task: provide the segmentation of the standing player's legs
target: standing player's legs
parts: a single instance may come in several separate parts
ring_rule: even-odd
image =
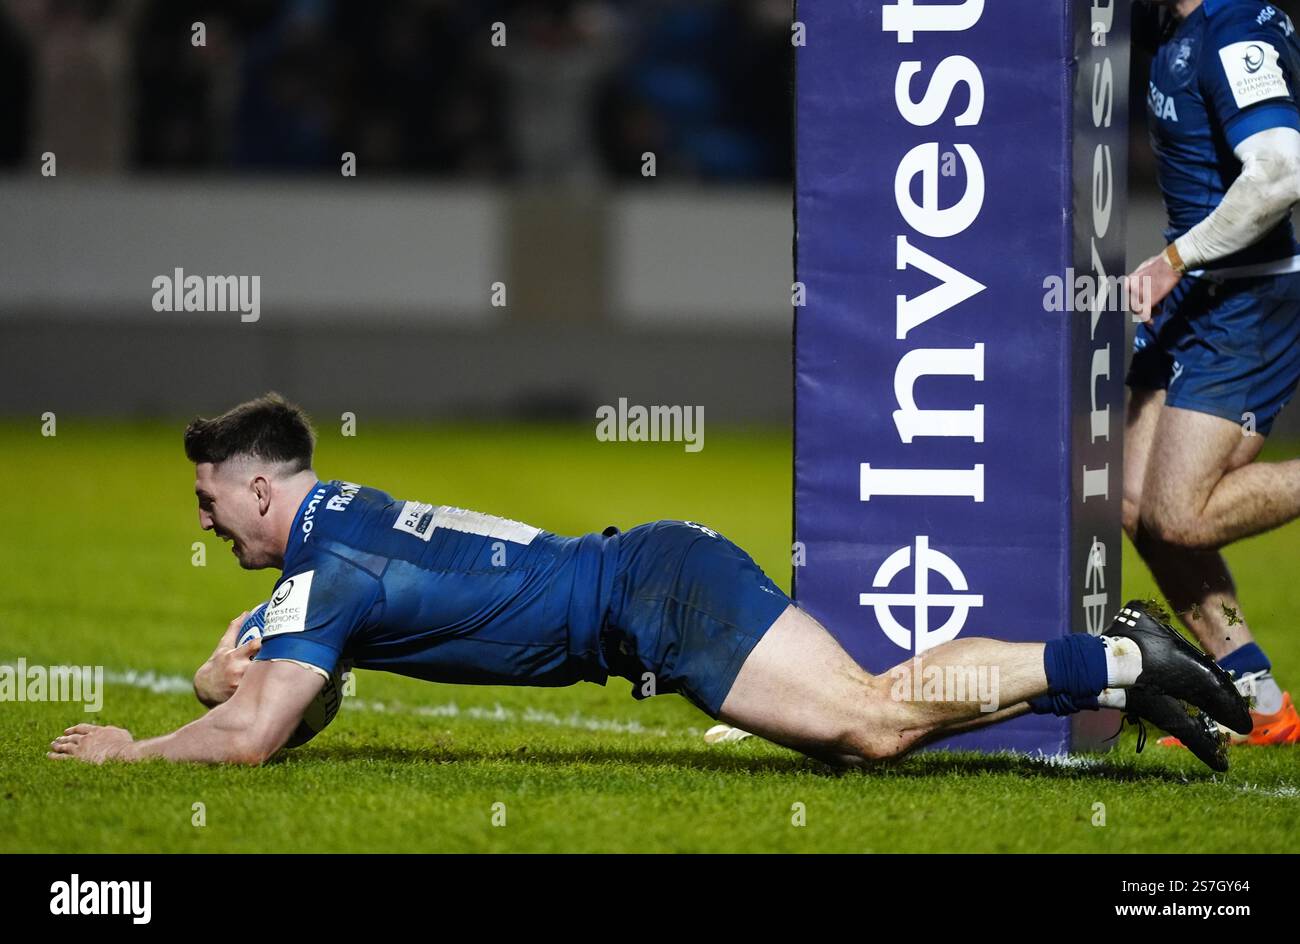
[[[1266,463],[1256,461],[1274,418],[1295,392],[1300,373],[1300,279],[1290,276],[1213,283],[1188,277],[1177,289],[1155,321],[1139,328],[1137,347],[1129,374],[1130,395],[1125,440],[1124,527],[1179,617],[1211,654],[1242,680],[1243,689],[1257,697],[1255,742],[1272,742],[1300,737],[1300,725],[1270,673],[1271,665],[1243,619],[1233,580],[1219,550],[1228,543],[1282,526],[1300,516],[1300,460]]]

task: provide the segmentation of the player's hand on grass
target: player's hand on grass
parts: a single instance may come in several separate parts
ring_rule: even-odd
[[[253,639],[241,646],[235,647],[238,631],[250,614],[246,610],[231,622],[211,656],[197,671],[194,680],[195,695],[206,707],[213,707],[227,701],[238,687],[253,658],[261,648],[261,638]]]
[[[69,728],[51,743],[47,758],[57,760],[77,759],[87,763],[101,764],[108,760],[122,757],[123,753],[134,740],[129,731],[118,727],[93,725],[82,723]]]
[[[1128,277],[1128,288],[1130,308],[1133,314],[1142,322],[1150,321],[1161,302],[1166,298],[1183,276],[1171,265],[1167,256],[1162,253],[1146,260]]]

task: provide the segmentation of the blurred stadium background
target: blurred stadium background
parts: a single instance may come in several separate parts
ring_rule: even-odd
[[[0,6],[0,267],[0,410],[9,415],[169,416],[216,409],[264,388],[285,388],[316,410],[398,418],[589,419],[597,403],[702,403],[711,424],[788,424],[790,403],[791,153],[789,3],[784,0],[393,0],[379,6],[344,0],[202,2],[147,0],[5,0]],[[153,312],[150,280],[181,265],[190,274],[261,275],[261,320],[244,325],[234,314]],[[1135,106],[1130,261],[1159,248],[1162,219],[1141,108]],[[492,23],[508,23],[506,47],[491,45]],[[57,155],[57,178],[39,174],[44,152]],[[493,308],[489,296],[495,282],[505,283],[507,305]],[[357,177],[340,174],[342,153],[356,154]],[[1134,103],[1144,100],[1145,66],[1134,72]],[[642,177],[642,153],[656,153],[656,177]],[[194,22],[206,24],[206,47],[190,45]],[[1293,410],[1280,432],[1300,429]]]
[[[790,207],[789,6],[782,2],[453,2],[406,0],[379,5],[312,0],[305,2],[6,2],[0,22],[4,95],[1,312],[4,348],[15,355],[0,381],[6,411],[140,416],[213,409],[260,389],[283,388],[318,410],[412,418],[590,418],[596,403],[704,403],[710,421],[780,423],[790,418]],[[262,275],[262,318],[252,325],[230,315],[154,313],[149,280],[177,266],[193,273]],[[46,150],[57,154],[58,178],[41,178],[38,163]],[[190,46],[191,23],[207,24],[207,47]],[[657,177],[641,177],[641,154],[657,153]],[[506,48],[490,44],[495,21],[508,22]],[[340,175],[340,155],[356,154],[357,178]],[[507,306],[489,303],[493,282],[507,285]]]

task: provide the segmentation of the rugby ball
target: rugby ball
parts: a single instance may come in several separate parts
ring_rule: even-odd
[[[336,716],[342,700],[344,676],[351,668],[350,664],[340,661],[333,674],[308,706],[299,725],[292,734],[285,746],[291,748],[305,744],[326,728]],[[241,646],[253,639],[262,637],[265,626],[265,616],[269,601],[257,606],[241,626],[235,646]]]

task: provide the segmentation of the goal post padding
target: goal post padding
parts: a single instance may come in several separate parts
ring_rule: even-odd
[[[949,639],[980,635],[1015,641],[1044,641],[1069,632],[1098,632],[1120,600],[1124,314],[1106,293],[1104,278],[1124,275],[1130,10],[1128,0],[972,0],[945,3],[807,0],[796,6],[795,385],[795,596],[870,671],[879,673]],[[1116,728],[1114,713],[1092,712],[1069,720],[1033,714],[951,739],[944,747],[1054,752],[1096,743]],[[1049,300],[1053,276],[1064,290]],[[983,667],[989,692],[997,683]]]

